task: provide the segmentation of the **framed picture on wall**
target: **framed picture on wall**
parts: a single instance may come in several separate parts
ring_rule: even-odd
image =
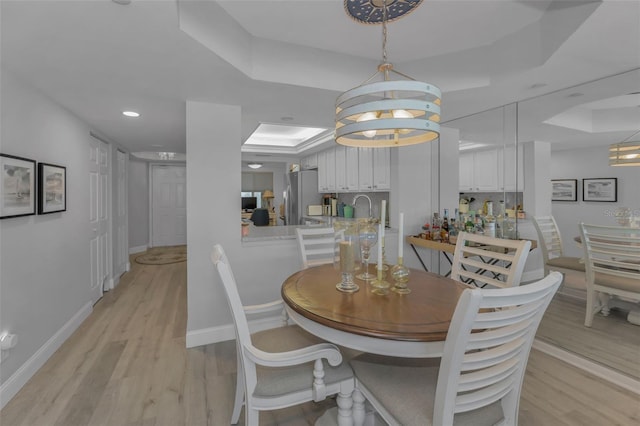
[[[66,193],[66,167],[44,163],[38,163],[38,175],[39,179],[38,192],[38,214],[46,214],[66,211],[67,194]]]
[[[4,154],[0,154],[0,219],[10,218],[30,215],[34,215],[36,210],[36,200],[35,190],[36,174],[36,161],[25,158]]]
[[[577,179],[555,179],[551,181],[552,183],[552,201],[577,201]]]
[[[617,178],[589,178],[587,179],[583,179],[583,201],[608,202],[617,202]]]

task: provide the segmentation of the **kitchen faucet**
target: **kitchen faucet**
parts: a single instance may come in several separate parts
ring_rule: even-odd
[[[365,194],[357,194],[354,198],[352,202],[352,203],[355,209],[355,207],[356,203],[359,198],[362,197],[366,198],[368,201],[369,213],[368,217],[371,218],[372,216],[372,202],[370,198],[370,197]]]

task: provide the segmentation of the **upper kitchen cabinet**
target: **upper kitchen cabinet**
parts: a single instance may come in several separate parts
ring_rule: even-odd
[[[318,155],[314,153],[310,155],[303,158],[302,157],[301,164],[301,169],[304,170],[308,170],[317,169],[318,167]]]
[[[358,170],[358,148],[350,147],[340,146],[335,148],[335,163],[336,185],[336,191],[356,191],[359,189]]]
[[[524,148],[520,146],[518,150],[514,145],[510,145],[499,151],[498,184],[498,190],[503,191],[511,192],[515,191],[520,192],[524,191],[525,186],[524,161]]]
[[[317,154],[318,182],[318,191],[322,193],[331,192],[336,192],[336,162],[335,149],[333,148],[320,152]]]
[[[362,191],[387,191],[391,189],[390,174],[390,148],[359,148],[359,174],[358,172],[359,188]]]
[[[499,167],[498,150],[492,149],[480,151],[460,153],[459,192],[491,192],[498,191],[499,171]]]

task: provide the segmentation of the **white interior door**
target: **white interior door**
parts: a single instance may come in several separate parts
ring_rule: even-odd
[[[186,165],[151,165],[151,189],[152,193],[151,212],[151,220],[152,246],[169,246],[186,244]]]
[[[118,277],[123,273],[129,270],[128,241],[128,176],[127,172],[128,162],[128,155],[118,149],[116,160],[116,204],[115,208],[116,214],[115,221],[115,232],[116,240],[115,247],[114,276]]]
[[[92,136],[89,156],[90,160],[89,176],[90,188],[90,213],[91,235],[89,243],[91,270],[90,284],[93,304],[102,297],[105,281],[107,281],[110,268],[109,208],[109,145],[93,137]]]

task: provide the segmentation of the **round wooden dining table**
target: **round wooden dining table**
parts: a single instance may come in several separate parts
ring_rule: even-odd
[[[287,278],[282,286],[281,292],[289,317],[305,330],[327,341],[356,350],[383,355],[413,358],[441,357],[444,343],[452,316],[461,293],[471,286],[433,273],[412,269],[408,286],[412,291],[408,294],[400,294],[390,291],[386,296],[372,293],[370,284],[361,280],[355,280],[361,289],[354,293],[344,293],[335,288],[341,277],[340,273],[331,263],[299,271]]]

